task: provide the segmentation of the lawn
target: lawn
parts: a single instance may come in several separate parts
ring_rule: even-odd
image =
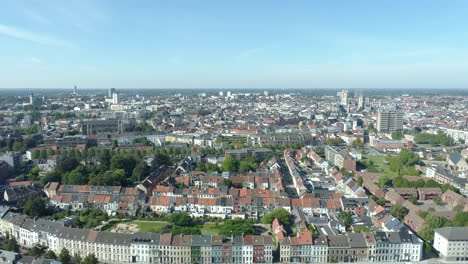
[[[102,227],[101,230],[104,231],[108,232],[114,228],[117,224],[122,223],[127,223],[127,221],[112,221]]]
[[[148,222],[132,221],[128,221],[122,222],[116,221],[110,223],[103,228],[103,231],[109,231],[117,224],[122,223],[133,224],[137,225],[139,232],[150,232],[161,233],[170,232],[169,225],[170,227],[170,223],[166,222]],[[206,223],[203,225],[198,226],[203,236],[204,235],[219,235],[220,229],[222,222],[217,226],[213,223]]]
[[[167,227],[168,223],[162,222],[129,222],[138,226],[140,232],[153,232],[160,233],[165,231],[166,229],[167,231],[166,225]]]
[[[209,223],[205,223],[201,228],[200,230],[201,230],[202,235],[219,235],[220,230],[219,230],[221,226],[221,222],[217,227],[216,224]]]
[[[396,173],[390,170],[388,163],[387,165],[386,157],[382,156],[366,156],[367,159],[362,160],[365,164],[369,164],[370,161],[373,161],[374,165],[378,172],[390,177],[392,177],[396,176]]]

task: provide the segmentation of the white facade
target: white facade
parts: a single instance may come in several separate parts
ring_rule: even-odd
[[[435,230],[433,246],[439,253],[440,257],[446,260],[451,261],[468,261],[468,227],[447,227],[441,228]]]

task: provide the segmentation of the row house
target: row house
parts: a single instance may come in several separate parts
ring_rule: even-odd
[[[199,187],[201,188],[191,186],[187,188],[175,188],[171,186],[157,185],[152,192],[153,196],[169,196],[189,198],[210,198],[231,197],[228,193],[228,186],[222,186],[218,188],[212,187]]]
[[[307,153],[307,157],[313,160],[316,165],[318,166],[324,171],[328,170],[330,166],[328,162],[315,152],[311,150]]]
[[[366,189],[370,194],[374,196],[378,199],[384,198],[385,197],[385,193],[383,189],[378,186],[373,182],[369,180],[364,180],[363,185],[364,189]]]
[[[448,184],[453,186],[460,190],[461,194],[468,195],[468,180],[465,175],[467,174],[462,173],[454,174],[454,172],[450,170],[448,170],[439,166],[435,166],[437,167],[430,167],[426,168],[426,176],[430,178],[432,178],[440,184]]]
[[[398,194],[404,199],[407,200],[411,197],[418,197],[418,193],[416,188],[393,188],[394,191]]]
[[[380,232],[349,233],[342,235],[336,235],[322,236],[312,239],[311,233],[307,231],[305,232],[299,232],[296,237],[288,237],[279,241],[279,259],[281,263],[313,263],[336,262],[387,262],[420,261],[422,258],[422,249],[423,241],[410,231],[390,232]]]
[[[149,199],[148,205],[153,212],[160,213],[183,212],[187,212],[194,216],[212,216],[216,217],[225,218],[229,216],[234,209],[233,205],[234,205],[232,198],[189,198],[169,196],[151,196]]]
[[[101,263],[180,263],[184,264],[197,263],[219,264],[224,263],[273,263],[273,243],[270,236],[243,236],[229,237],[197,235],[179,235],[152,233],[145,233],[123,234],[65,227],[57,222],[46,220],[33,220],[20,215],[11,214],[7,213],[0,221],[1,233],[4,237],[8,234],[16,239],[21,246],[30,248],[37,244],[46,246],[58,255],[63,248],[67,248],[71,255],[78,255],[83,258],[90,254],[94,254]]]
[[[364,189],[360,186],[357,183],[352,177],[347,177],[349,178],[344,178],[338,182],[338,185],[341,190],[343,190],[344,196],[350,198],[367,197],[367,196]]]
[[[457,193],[449,189],[448,190],[444,192],[441,196],[442,201],[453,206],[457,206],[459,205],[464,206],[467,201],[467,200],[464,196]]]
[[[80,193],[76,194],[67,193],[63,194],[57,194],[50,198],[49,203],[51,206],[65,210],[80,211],[86,209],[98,209],[105,212],[110,215],[120,214],[121,215],[134,215],[138,209],[140,209],[144,207],[146,200],[146,196],[142,192],[138,195],[106,195],[100,194],[93,195]]]
[[[356,159],[355,159],[347,152],[334,147],[329,146],[325,146],[325,155],[327,160],[336,166],[340,167],[338,168],[343,168],[349,171],[356,171]]]

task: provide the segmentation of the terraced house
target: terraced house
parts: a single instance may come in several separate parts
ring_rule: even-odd
[[[143,233],[125,234],[73,228],[67,227],[60,223],[41,219],[37,221],[17,214],[8,212],[0,221],[1,233],[4,237],[8,234],[16,239],[20,245],[29,248],[37,244],[46,246],[58,255],[63,248],[67,248],[71,255],[77,254],[83,257],[93,253],[100,262],[107,263],[201,263],[217,264],[226,263],[273,263],[273,243],[270,236],[256,236],[252,235],[231,237],[194,235],[180,235],[153,233]]]

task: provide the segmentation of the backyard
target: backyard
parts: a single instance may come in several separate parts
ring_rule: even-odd
[[[365,165],[368,172],[374,172],[381,173],[386,176],[392,177],[396,176],[396,173],[390,170],[390,168],[385,156],[365,156],[361,161],[361,163]]]
[[[168,222],[162,221],[125,221],[121,222],[115,221],[106,225],[102,230],[104,231],[120,233],[148,232],[163,233],[172,231],[171,230],[172,225]],[[216,223],[205,223],[205,224],[198,226],[202,235],[219,235],[220,229],[222,223],[216,225]]]

